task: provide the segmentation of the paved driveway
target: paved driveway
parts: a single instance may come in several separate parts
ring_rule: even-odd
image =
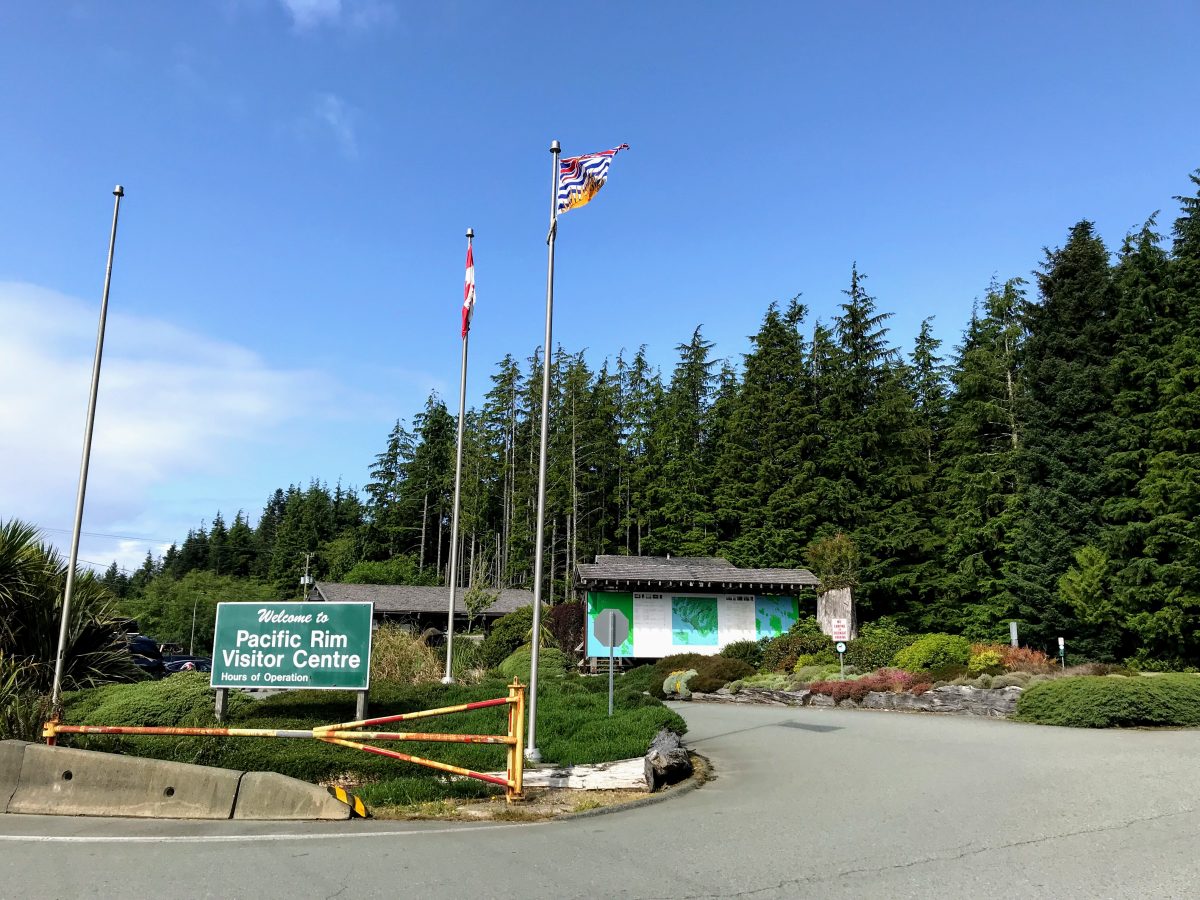
[[[653,806],[589,818],[526,826],[370,822],[293,826],[0,817],[0,898],[159,896],[186,897],[306,897],[789,898],[1199,897],[1200,888],[1200,732],[1085,732],[960,718],[865,712],[683,704],[691,745],[714,761],[719,778],[700,790]]]

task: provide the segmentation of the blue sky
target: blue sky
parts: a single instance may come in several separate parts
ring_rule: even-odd
[[[0,515],[31,519],[65,547],[70,524],[114,183],[125,185],[82,558],[132,564],[216,511],[257,513],[271,489],[314,477],[360,485],[393,420],[415,414],[432,388],[456,404],[459,344],[457,332],[466,226],[475,228],[478,293],[468,399],[477,402],[504,353],[524,358],[542,338],[551,138],[570,156],[628,142],[598,200],[563,217],[558,240],[555,340],[598,361],[642,343],[665,372],[697,323],[722,356],[740,358],[768,303],[802,294],[813,319],[832,317],[855,260],[904,347],[927,315],[950,349],[991,277],[1026,276],[1079,218],[1093,219],[1111,247],[1158,208],[1167,227],[1199,161],[1200,8],[1193,3],[611,3],[598,8],[479,2],[400,3],[393,0],[230,0],[28,3],[0,7],[0,167],[6,175],[0,222]]]

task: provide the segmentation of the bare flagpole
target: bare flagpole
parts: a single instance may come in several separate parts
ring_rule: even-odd
[[[61,608],[61,620],[52,690],[52,709],[57,710],[61,695],[61,687],[69,628],[70,605],[73,592],[79,547],[100,374],[108,304],[120,202],[124,195],[123,186],[117,185],[113,191],[115,198],[105,277],[90,391],[71,545]]]
[[[541,409],[538,498],[535,538],[533,621],[529,699],[529,725],[526,758],[536,763],[542,759],[536,743],[537,690],[540,639],[544,544],[550,375],[552,356],[552,327],[554,280],[554,260],[557,214],[557,199],[560,173],[559,160],[561,149],[559,141],[553,140],[550,149],[552,156],[552,180],[550,226],[547,238],[548,248],[548,262],[545,337],[543,347],[543,369]]]
[[[462,338],[462,354],[460,384],[454,500],[452,523],[452,536],[450,552],[448,624],[446,634],[446,663],[445,674],[442,680],[444,684],[453,684],[452,667],[453,640],[457,577],[461,483],[464,435],[465,401],[465,392],[467,372],[469,336],[469,327],[465,327]],[[473,228],[468,228],[466,235],[470,252],[474,235]]]

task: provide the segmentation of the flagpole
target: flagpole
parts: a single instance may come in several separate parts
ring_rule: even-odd
[[[61,609],[60,630],[52,688],[51,708],[56,711],[60,700],[67,640],[69,635],[69,617],[77,564],[83,514],[101,366],[113,261],[120,202],[124,194],[123,187],[118,184],[113,191],[115,198],[98,330],[85,428],[84,443],[79,478],[71,544]]]
[[[553,140],[550,149],[552,156],[552,183],[549,232],[547,237],[548,260],[545,334],[543,346],[543,368],[540,435],[538,499],[535,538],[533,621],[529,699],[529,726],[526,756],[530,761],[540,762],[541,755],[536,743],[536,724],[539,650],[541,633],[541,607],[544,553],[544,542],[550,378],[552,355],[552,329],[554,278],[554,257],[556,232],[560,145],[559,141]]]
[[[462,338],[462,355],[461,366],[455,478],[454,500],[452,522],[452,538],[450,551],[448,623],[446,634],[446,666],[442,684],[453,684],[452,667],[452,656],[455,606],[457,583],[458,545],[462,466],[464,433],[465,407],[465,393],[468,357],[469,327],[464,332]],[[468,228],[466,235],[470,252],[474,235],[473,228]]]

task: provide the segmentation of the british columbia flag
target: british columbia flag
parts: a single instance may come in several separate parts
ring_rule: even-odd
[[[622,144],[617,147],[596,153],[561,159],[559,182],[557,197],[557,213],[561,214],[571,209],[585,205],[597,194],[606,181],[612,159],[618,152],[629,148],[629,144]]]

